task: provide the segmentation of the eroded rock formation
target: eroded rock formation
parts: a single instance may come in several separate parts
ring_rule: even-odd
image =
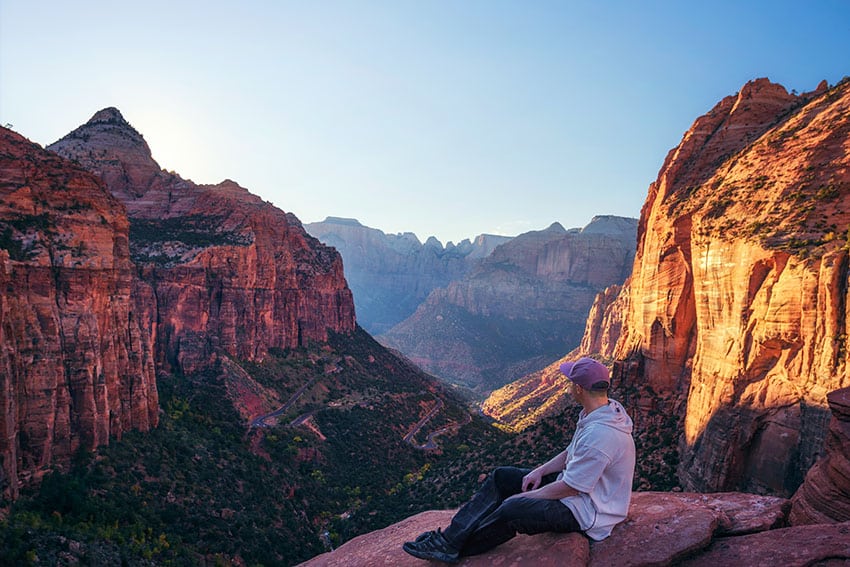
[[[579,343],[590,307],[597,292],[624,280],[632,263],[636,230],[636,220],[621,217],[598,216],[582,229],[565,230],[558,222],[544,230],[525,233],[498,247],[464,278],[434,291],[412,316],[379,338],[383,343],[398,349],[427,371],[449,381],[488,391],[545,366]]]
[[[328,331],[351,332],[355,327],[354,308],[338,253],[307,234],[298,219],[265,202],[229,179],[217,185],[198,185],[159,168],[142,136],[126,122],[117,110],[111,107],[95,114],[90,121],[48,148],[75,161],[104,178],[110,191],[126,205],[130,218],[130,248],[142,280],[151,290],[139,292],[157,349],[158,364],[190,373],[204,367],[219,353],[241,360],[263,359],[269,348],[291,348],[313,341],[326,341]]]
[[[132,297],[135,284],[128,242],[129,225],[123,204],[111,196],[100,179],[76,165],[45,150],[4,128],[0,128],[0,361],[0,488],[4,496],[15,496],[20,485],[39,478],[53,466],[66,466],[78,448],[91,449],[130,429],[147,430],[158,423],[158,403],[150,334]]]
[[[665,162],[643,208],[634,270],[622,293],[628,294],[620,338],[612,354],[616,359],[640,359],[641,383],[669,399],[669,409],[684,416],[679,475],[685,489],[766,491],[791,496],[820,449],[827,417],[826,392],[848,385],[846,362],[847,251],[842,234],[850,222],[850,82],[797,97],[763,79],[749,83],[697,120]]]
[[[697,120],[666,159],[642,209],[633,272],[618,294],[615,287],[598,296],[580,348],[569,356],[594,355],[613,361],[615,383],[638,391],[632,409],[638,423],[652,423],[649,413],[681,417],[679,480],[688,491],[743,490],[791,496],[819,454],[829,416],[826,393],[850,385],[847,370],[848,249],[846,232],[850,222],[850,81],[797,96],[763,78],[746,84],[738,94],[726,98]]]
[[[373,335],[384,333],[412,314],[433,289],[443,287],[462,277],[477,263],[499,245],[509,241],[510,237],[481,234],[472,241],[467,239],[456,245],[450,242],[444,247],[435,237],[430,237],[423,245],[413,233],[387,234],[377,229],[364,226],[355,219],[328,217],[325,221],[305,224],[305,229],[325,244],[335,247],[343,258],[346,278],[353,293],[359,324]]]
[[[832,414],[824,446],[824,457],[815,464],[809,471],[804,482],[792,499],[790,522],[795,525],[846,522],[850,521],[850,387],[830,393],[827,397]]]

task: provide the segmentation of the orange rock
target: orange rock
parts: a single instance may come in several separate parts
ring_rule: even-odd
[[[846,321],[848,308],[847,273],[849,262],[846,230],[850,223],[850,81],[797,96],[762,78],[745,85],[739,94],[725,98],[703,117],[698,118],[666,159],[642,209],[633,271],[617,296],[615,288],[597,297],[581,347],[568,356],[599,355],[614,362],[614,381],[639,391],[630,408],[640,431],[647,412],[662,412],[683,417],[678,477],[689,491],[747,490],[791,496],[817,457],[827,428],[826,392],[850,386]],[[537,374],[537,381],[553,371],[554,366]]]

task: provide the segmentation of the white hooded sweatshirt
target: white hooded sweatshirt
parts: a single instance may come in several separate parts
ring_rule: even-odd
[[[575,433],[567,449],[567,457],[561,480],[578,491],[578,495],[567,497],[560,500],[572,511],[583,531],[594,540],[601,540],[609,536],[614,526],[627,517],[632,489],[635,464],[635,446],[632,436],[633,422],[620,403],[610,400],[607,406],[600,407],[587,415],[583,409],[579,417]]]

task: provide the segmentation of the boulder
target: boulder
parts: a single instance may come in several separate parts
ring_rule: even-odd
[[[690,567],[747,566],[775,566],[790,567],[846,565],[850,562],[850,521],[841,524],[800,526],[774,530],[738,537],[719,538],[698,556],[681,564]]]

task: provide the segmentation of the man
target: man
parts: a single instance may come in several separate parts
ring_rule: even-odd
[[[606,539],[614,526],[626,518],[629,506],[635,465],[635,446],[631,435],[633,423],[623,407],[607,395],[610,380],[607,368],[596,360],[581,357],[578,361],[562,363],[560,370],[570,381],[570,393],[582,407],[572,441],[564,451],[534,470],[506,467],[496,468],[469,502],[459,509],[447,529],[424,532],[415,541],[404,543],[403,550],[417,558],[456,563],[463,556],[479,554],[511,539],[518,532],[528,534],[547,532],[582,532],[594,540]]]

